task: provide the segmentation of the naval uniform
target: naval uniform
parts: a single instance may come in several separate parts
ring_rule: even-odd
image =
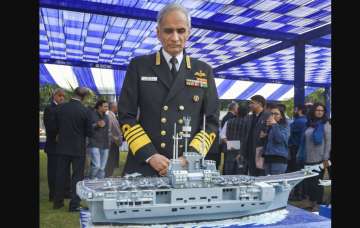
[[[205,156],[216,137],[216,132],[218,128],[219,108],[219,100],[213,75],[212,68],[207,64],[201,61],[190,58],[185,51],[176,76],[173,80],[170,69],[163,54],[163,49],[154,54],[136,57],[129,64],[124,82],[118,103],[119,111],[119,121],[121,129],[125,139],[129,145],[129,152],[123,174],[137,172],[145,176],[155,176],[159,174],[145,161],[156,153],[163,155],[170,159],[173,157],[173,145],[174,123],[177,123],[177,132],[181,133],[184,122],[182,118],[185,116],[191,116],[191,136],[188,140],[189,145],[188,149],[204,154]],[[184,139],[179,141],[179,156],[181,156],[184,149]],[[206,122],[205,133],[202,129],[203,117],[204,113],[206,116]],[[201,145],[204,138],[205,148]]]

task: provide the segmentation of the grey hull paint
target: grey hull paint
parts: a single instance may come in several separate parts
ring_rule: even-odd
[[[214,162],[206,161],[201,165],[198,157],[191,153],[187,161],[194,162],[192,169],[182,170],[177,161],[173,162],[170,166],[169,177],[142,177],[134,176],[123,178],[114,178],[82,181],[77,183],[77,194],[88,203],[93,223],[130,224],[158,224],[203,221],[226,219],[252,215],[280,209],[286,207],[290,191],[297,184],[304,179],[317,175],[316,173],[306,170],[278,175],[255,177],[236,175],[221,175],[214,168]]]

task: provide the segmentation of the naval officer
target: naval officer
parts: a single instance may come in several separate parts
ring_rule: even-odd
[[[186,9],[178,4],[169,4],[158,13],[157,22],[157,36],[163,46],[157,53],[136,57],[129,64],[117,107],[122,107],[119,112],[119,123],[125,139],[129,145],[129,152],[123,174],[138,172],[145,176],[166,175],[170,159],[172,158],[174,123],[176,123],[179,134],[184,123],[183,116],[191,116],[191,136],[189,140],[189,150],[198,152],[205,156],[215,139],[218,127],[219,107],[219,101],[212,70],[208,64],[190,57],[184,50],[185,45],[190,33],[191,19]],[[179,141],[179,156],[183,166],[187,162],[181,156],[184,149],[184,140]],[[207,116],[206,121],[205,131],[202,130],[203,115]]]

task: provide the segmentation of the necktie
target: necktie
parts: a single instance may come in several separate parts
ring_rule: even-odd
[[[178,61],[177,60],[175,57],[172,57],[170,60],[171,66],[172,66],[171,68],[172,80],[174,80],[177,74],[176,65]]]

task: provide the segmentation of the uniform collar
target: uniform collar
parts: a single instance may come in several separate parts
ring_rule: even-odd
[[[164,50],[164,48],[160,49],[162,50],[162,53],[166,61],[170,68],[171,68],[171,65],[170,60],[172,57],[171,55]],[[176,64],[177,66],[177,70],[179,70],[179,67],[183,59],[184,54],[182,53],[184,52],[180,52],[177,56],[174,57],[177,59],[178,63]]]

